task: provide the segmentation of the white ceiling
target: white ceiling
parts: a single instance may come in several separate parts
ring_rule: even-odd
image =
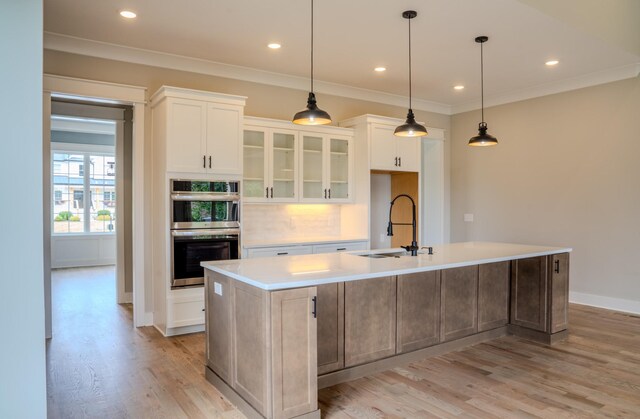
[[[343,85],[345,92],[361,89],[403,96],[408,95],[407,21],[400,16],[403,10],[414,9],[419,15],[412,22],[413,64],[413,96],[418,99],[417,109],[427,109],[430,101],[456,112],[476,107],[480,96],[479,63],[479,45],[473,41],[477,35],[487,35],[490,39],[485,45],[485,96],[487,103],[499,103],[637,75],[640,68],[639,33],[640,9],[638,0],[562,0],[567,5],[578,7],[572,15],[545,0],[315,0],[315,78],[321,81],[316,90],[321,94],[325,81],[333,85],[333,94]],[[302,89],[309,76],[309,24],[310,0],[190,0],[186,2],[171,0],[44,0],[45,34],[50,37],[57,34],[256,69],[293,77]],[[124,20],[117,12],[128,8],[139,14],[136,20]],[[615,16],[619,21],[605,25],[590,24],[604,19]],[[560,59],[560,64],[552,69],[543,63],[550,58]],[[265,45],[270,42],[281,42],[281,50],[269,50]],[[59,49],[64,43],[46,42],[45,47]],[[385,74],[374,73],[373,68],[380,65],[387,67]],[[453,91],[455,84],[466,85],[463,91]]]

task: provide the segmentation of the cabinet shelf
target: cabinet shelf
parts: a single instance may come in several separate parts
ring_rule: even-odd
[[[243,180],[246,181],[264,181],[264,179],[262,178],[254,178],[244,177]]]
[[[346,184],[349,182],[345,180],[331,180],[331,183],[334,184]]]
[[[304,149],[303,151],[306,153],[322,153],[322,150],[314,150]]]
[[[248,145],[247,144],[243,145],[244,148],[251,149],[264,149],[264,147],[262,146],[252,145]]]
[[[330,152],[330,154],[335,155],[347,156],[349,154],[346,152],[337,152],[334,151]]]
[[[293,152],[294,150],[293,148],[283,147],[273,147],[273,150],[280,151]]]
[[[294,180],[295,179],[279,178],[274,178],[273,181],[276,182],[293,182]]]
[[[322,181],[323,180],[309,179],[304,179],[303,182],[308,183],[321,183]]]

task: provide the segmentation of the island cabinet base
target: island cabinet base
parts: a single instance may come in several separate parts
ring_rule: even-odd
[[[206,344],[207,378],[246,414],[251,417],[271,418],[320,417],[317,405],[317,349],[316,288],[312,287],[275,291],[265,291],[215,272],[207,271],[205,275],[206,303]]]

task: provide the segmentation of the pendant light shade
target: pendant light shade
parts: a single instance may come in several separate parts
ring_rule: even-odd
[[[314,22],[313,13],[314,9],[313,0],[311,0],[311,69],[311,75],[310,79],[311,83],[311,87],[308,98],[306,109],[298,112],[294,115],[293,123],[301,125],[322,125],[331,123],[331,118],[327,112],[318,108],[313,90],[314,51],[313,46]]]
[[[478,135],[471,138],[468,144],[470,146],[491,146],[499,144],[496,138],[487,133],[487,125],[484,121],[484,100],[483,77],[483,44],[488,41],[488,36],[479,36],[475,38],[475,43],[480,43],[481,49],[481,117],[482,121],[479,124],[478,131]]]
[[[412,109],[412,90],[411,59],[411,28],[410,24],[411,20],[417,16],[417,11],[409,10],[402,13],[402,17],[408,20],[409,38],[409,94],[409,107],[407,117],[405,123],[397,127],[394,132],[394,135],[404,137],[418,137],[427,135],[427,131],[424,126],[416,122]]]

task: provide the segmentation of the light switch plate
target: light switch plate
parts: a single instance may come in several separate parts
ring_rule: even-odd
[[[467,222],[473,222],[474,220],[474,214],[464,214],[464,221]]]
[[[222,296],[222,285],[220,283],[216,282],[214,282],[214,290],[215,294]]]

